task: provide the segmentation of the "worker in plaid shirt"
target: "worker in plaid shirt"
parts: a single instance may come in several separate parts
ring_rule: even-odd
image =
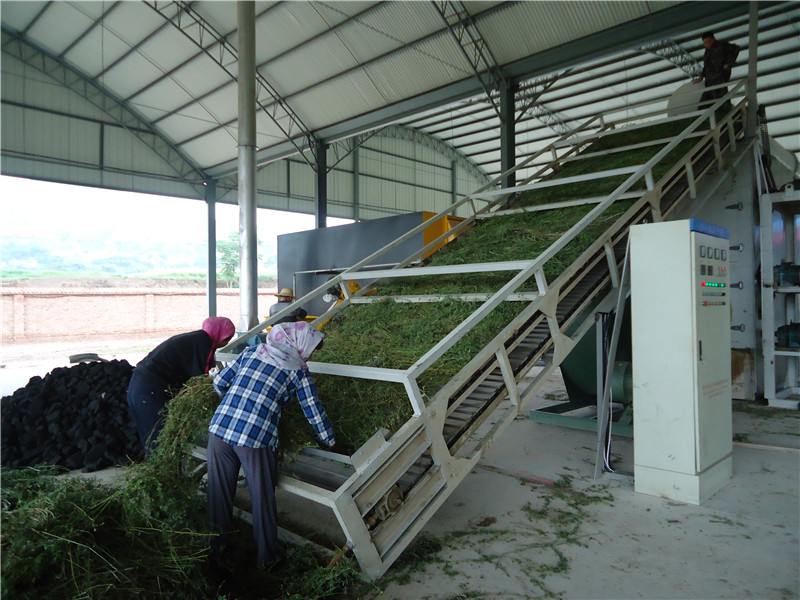
[[[221,535],[214,540],[213,551],[218,555],[229,531],[239,467],[243,468],[252,502],[253,530],[258,550],[257,565],[269,564],[275,558],[277,546],[277,508],[276,501],[278,426],[282,409],[296,396],[308,420],[316,431],[321,442],[330,448],[336,444],[329,420],[316,394],[316,388],[305,364],[309,357],[322,344],[323,334],[306,322],[276,324],[269,332],[265,343],[247,348],[235,361],[220,371],[214,378],[214,387],[223,400],[212,417],[207,451],[208,473],[208,517],[211,531]]]

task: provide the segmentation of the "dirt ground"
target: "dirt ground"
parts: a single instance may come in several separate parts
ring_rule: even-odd
[[[107,360],[127,360],[131,365],[135,365],[151,350],[162,341],[181,331],[168,333],[116,336],[89,336],[57,340],[3,343],[0,347],[0,396],[10,395],[17,389],[26,385],[31,377],[38,376],[43,377],[57,367],[71,366],[70,357],[86,353],[94,353]]]
[[[19,279],[3,279],[1,287],[32,288],[165,288],[205,288],[206,284],[204,279],[141,278],[137,277],[111,277],[107,278],[101,277],[43,277],[39,278]],[[259,288],[277,288],[277,279],[261,279],[258,284]],[[218,281],[218,288],[228,287],[224,282]]]

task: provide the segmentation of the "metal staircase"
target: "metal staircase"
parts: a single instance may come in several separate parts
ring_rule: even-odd
[[[425,267],[409,266],[447,237],[464,232],[479,220],[543,207],[514,208],[508,204],[522,191],[557,185],[545,177],[566,161],[580,160],[580,150],[623,126],[635,128],[627,119],[612,120],[608,114],[596,116],[516,167],[513,172],[546,155],[554,158],[515,188],[492,189],[506,174],[327,282],[247,333],[244,339],[252,337],[298,306],[325,293],[331,285],[340,285],[345,299],[314,321],[320,324],[354,304],[380,300],[381,295],[366,296],[372,285],[351,293],[347,282],[411,276],[475,272],[516,271],[516,275],[494,293],[469,295],[479,308],[406,370],[314,362],[309,363],[310,372],[402,383],[415,414],[393,434],[381,429],[349,458],[309,448],[285,468],[279,487],[332,509],[364,573],[371,578],[381,577],[484,454],[492,442],[519,413],[543,381],[594,323],[594,313],[614,303],[620,283],[630,224],[667,219],[676,207],[696,197],[696,181],[722,163],[724,154],[740,143],[745,117],[744,99],[718,120],[716,112],[723,103],[741,94],[743,82],[737,83],[727,95],[705,110],[681,114],[692,123],[643,165],[584,176],[585,180],[624,173],[627,179],[608,196],[582,201],[595,207],[536,259],[509,262]],[[422,394],[417,382],[423,372],[502,302],[524,302],[522,311],[430,399]],[[471,206],[472,215],[391,270],[364,270],[386,252],[437,220],[454,213],[460,206]],[[572,264],[550,282],[545,276],[544,265],[620,198],[633,200],[632,206],[591,243]],[[657,182],[652,169],[677,145],[687,139],[698,140]],[[236,341],[216,354],[219,360],[233,360]],[[434,297],[403,297],[402,301],[436,301]],[[669,121],[652,111],[649,124]],[[578,200],[548,205],[551,209],[575,205]],[[522,292],[522,285],[536,282],[536,292]],[[646,189],[636,193],[632,187],[644,180]],[[544,366],[533,378],[531,370],[543,360]]]

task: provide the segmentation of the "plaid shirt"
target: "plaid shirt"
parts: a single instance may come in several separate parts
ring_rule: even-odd
[[[316,389],[310,374],[305,370],[285,370],[263,361],[254,354],[255,346],[245,350],[235,361],[224,368],[214,377],[214,385],[222,400],[212,418],[209,431],[231,445],[257,448],[268,446],[274,449],[278,446],[278,426],[282,408],[288,404],[293,396],[297,396],[306,417],[317,433],[320,441],[329,446],[335,443],[332,428],[324,409],[316,395]]]

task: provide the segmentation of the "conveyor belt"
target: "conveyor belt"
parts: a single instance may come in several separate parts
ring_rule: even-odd
[[[717,164],[722,164],[722,155],[731,145],[728,126],[719,128],[690,161],[691,168],[676,168],[658,182],[652,182],[648,193],[598,237],[591,251],[573,264],[523,309],[519,316],[468,365],[435,395],[397,433],[379,432],[352,457],[352,463],[333,466],[336,457],[302,456],[291,465],[281,487],[333,507],[364,572],[373,577],[384,573],[483,454],[493,439],[519,412],[521,402],[534,391],[539,377],[522,389],[534,365],[544,360],[545,371],[558,366],[579,336],[594,319],[594,307],[615,293],[614,283],[622,269],[631,224],[664,218],[682,201],[692,196],[695,183]],[[744,104],[735,109],[734,133],[742,129]]]

